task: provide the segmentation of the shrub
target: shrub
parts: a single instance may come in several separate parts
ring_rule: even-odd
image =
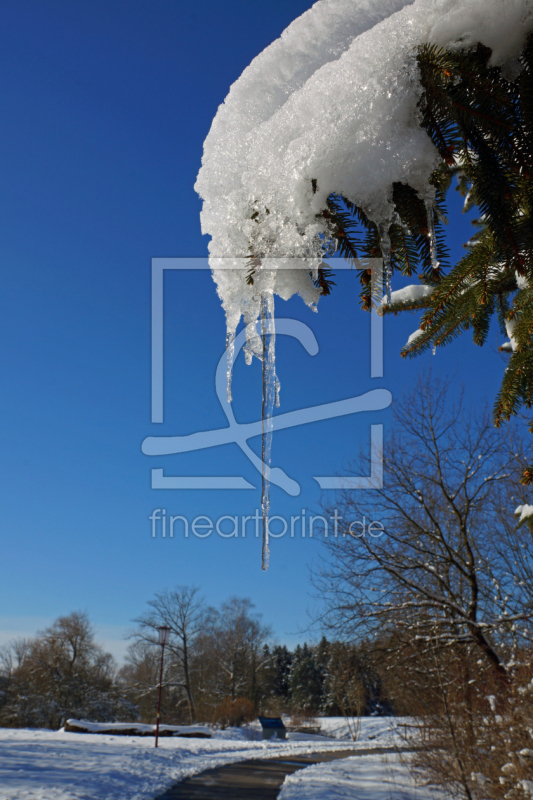
[[[220,725],[223,729],[227,727],[240,727],[245,723],[250,722],[255,719],[256,715],[254,704],[249,699],[240,697],[235,698],[227,697],[215,708],[214,718],[214,722]]]

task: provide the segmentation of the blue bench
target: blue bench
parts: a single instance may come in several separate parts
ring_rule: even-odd
[[[287,731],[281,718],[277,717],[257,717],[262,727],[262,740],[275,738],[280,739],[287,739]]]

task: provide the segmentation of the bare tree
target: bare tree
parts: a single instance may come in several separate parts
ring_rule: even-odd
[[[329,702],[333,703],[340,711],[344,718],[352,740],[356,742],[360,729],[361,717],[366,706],[367,698],[364,684],[359,673],[359,657],[355,646],[342,643],[332,643],[330,647],[330,655],[328,660],[325,691]]]
[[[487,412],[477,408],[467,412],[462,402],[451,403],[447,384],[429,375],[420,380],[415,389],[396,405],[394,429],[386,444],[384,456],[384,486],[365,492],[342,491],[337,499],[338,535],[325,537],[326,560],[314,580],[326,605],[322,620],[325,626],[350,635],[358,633],[381,635],[388,630],[397,644],[417,642],[429,646],[447,647],[455,644],[474,649],[505,681],[508,673],[507,660],[511,644],[531,640],[533,607],[532,585],[517,579],[516,559],[501,545],[505,538],[514,542],[515,554],[519,552],[523,570],[531,571],[533,552],[531,537],[523,536],[518,543],[510,497],[518,497],[523,491],[515,479],[516,457],[506,431],[495,430]],[[361,464],[355,464],[355,474],[360,474]]]
[[[395,408],[395,427],[384,448],[384,485],[367,492],[341,492],[335,509],[340,535],[325,538],[326,560],[315,580],[326,603],[322,624],[349,635],[370,635],[394,694],[400,695],[403,711],[418,719],[425,747],[418,760],[427,775],[466,799],[485,798],[522,800],[524,777],[529,768],[524,756],[530,723],[524,709],[532,685],[533,547],[531,516],[518,528],[515,510],[529,499],[519,481],[525,461],[512,428],[494,429],[488,412],[451,402],[447,384],[427,374]]]
[[[160,667],[160,650],[154,646],[152,642],[137,640],[130,644],[127,651],[124,664],[119,671],[118,676],[119,685],[124,693],[136,707],[141,721],[151,723],[155,716],[157,706],[158,686]],[[164,705],[167,718],[168,718],[169,705],[166,701]]]
[[[196,718],[193,678],[191,672],[191,651],[198,636],[205,628],[207,617],[207,609],[197,587],[179,586],[175,590],[157,594],[148,603],[149,611],[135,620],[139,627],[133,634],[135,640],[145,642],[153,645],[158,643],[158,635],[157,628],[164,625],[170,627],[170,640],[167,647],[173,657],[172,670],[167,673],[166,683],[183,690],[188,708],[190,723],[194,722]]]
[[[228,696],[234,699],[241,694],[247,694],[254,703],[257,698],[257,674],[267,658],[263,653],[263,646],[271,632],[269,627],[261,624],[259,615],[253,613],[254,605],[248,598],[232,597],[222,605],[220,610],[211,609],[210,624],[206,633],[204,648],[209,651],[216,665],[215,689],[219,696]]]
[[[24,664],[31,653],[32,645],[32,639],[21,638],[12,641],[0,649],[0,668],[4,674],[8,676],[23,668]]]

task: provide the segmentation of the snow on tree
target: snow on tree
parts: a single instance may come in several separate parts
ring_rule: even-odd
[[[422,90],[417,52],[427,44],[460,52],[479,43],[490,49],[490,66],[510,65],[520,52],[532,23],[528,0],[415,0],[414,4],[399,0],[321,0],[299,18],[245,70],[218,111],[204,145],[204,157],[195,188],[204,200],[201,216],[203,232],[212,236],[209,248],[214,277],[227,316],[229,336],[233,335],[242,315],[248,321],[259,317],[261,297],[275,292],[285,299],[298,292],[312,306],[322,293],[305,271],[277,270],[283,257],[321,258],[333,231],[325,212],[330,195],[340,195],[358,207],[381,229],[382,250],[387,250],[388,227],[396,221],[398,212],[392,193],[396,182],[413,188],[422,200],[433,203],[437,191],[430,178],[442,159],[440,153],[420,124]],[[239,259],[254,260],[255,274],[252,284]],[[234,271],[217,259],[236,259]]]
[[[524,49],[533,20],[530,0],[375,0],[321,0],[298,19],[245,70],[218,111],[204,145],[204,157],[195,188],[203,199],[202,231],[210,235],[210,264],[227,319],[229,394],[235,331],[242,316],[248,328],[247,359],[263,358],[264,430],[263,518],[268,518],[268,475],[273,397],[278,395],[274,353],[274,293],[286,299],[298,293],[311,308],[332,289],[331,272],[321,259],[337,249],[359,269],[365,309],[371,308],[370,271],[358,258],[383,258],[386,294],[383,311],[429,309],[405,350],[406,355],[446,342],[471,325],[477,342],[483,343],[492,313],[499,313],[502,326],[507,322],[513,354],[496,409],[496,421],[509,417],[521,402],[529,403],[533,374],[529,353],[533,306],[526,283],[530,267],[531,78],[529,45]],[[472,241],[469,255],[446,275],[447,253],[443,238],[444,198],[454,173],[460,170],[461,188],[483,211],[482,232]],[[395,269],[409,276],[420,266],[422,285],[401,297],[391,295],[391,276]],[[517,308],[510,311],[507,298],[519,288]],[[309,268],[290,269],[294,257]],[[263,567],[268,562],[268,542],[265,538]],[[260,316],[262,325],[258,336],[255,323]]]

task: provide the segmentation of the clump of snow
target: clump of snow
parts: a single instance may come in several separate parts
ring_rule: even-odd
[[[420,337],[425,332],[421,329],[418,329],[408,336],[408,340],[405,346],[407,347],[409,345],[414,341]]]
[[[382,300],[382,304],[383,306],[401,303],[407,303],[423,299],[429,297],[433,291],[433,287],[419,284],[417,285],[410,285],[391,293],[390,304],[388,297],[384,296]]]
[[[417,103],[421,94],[415,57],[418,46],[428,42],[447,47],[470,47],[479,41],[492,49],[492,64],[504,65],[517,57],[531,24],[531,0],[321,0],[298,19],[245,70],[218,111],[204,145],[204,157],[195,188],[204,200],[201,218],[203,232],[210,235],[211,266],[226,315],[230,338],[243,314],[248,322],[258,317],[262,294],[276,293],[286,298],[297,292],[311,305],[320,297],[306,270],[277,270],[277,260],[286,256],[321,257],[329,236],[326,218],[319,216],[330,193],[340,193],[361,206],[385,234],[392,219],[391,188],[394,181],[408,182],[430,204],[435,191],[427,182],[439,159],[434,146],[418,123]],[[253,284],[247,284],[242,259],[259,258]],[[268,276],[260,276],[268,257]],[[219,267],[236,266],[234,271]]]
[[[517,272],[515,272],[515,275],[517,283],[518,289],[522,290],[529,287],[529,282],[527,277],[521,275]]]
[[[513,335],[513,333],[517,323],[516,318],[511,320],[506,320],[505,323],[506,330],[509,340],[510,345],[513,352],[517,349],[517,344],[516,340]]]
[[[514,513],[517,517],[519,514],[519,523],[523,522],[525,519],[533,515],[533,505],[524,504],[517,507]]]

